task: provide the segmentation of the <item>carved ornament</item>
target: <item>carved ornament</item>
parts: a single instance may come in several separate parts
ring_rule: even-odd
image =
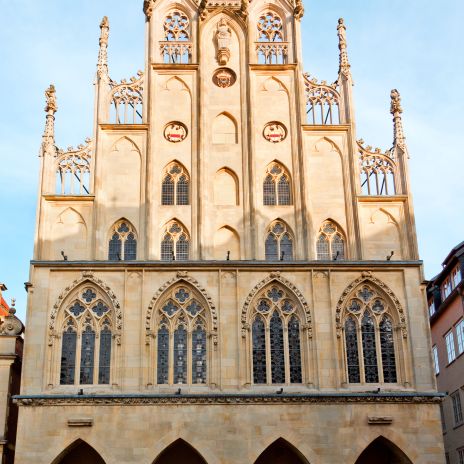
[[[384,282],[370,274],[367,275],[363,273],[363,275],[351,283],[343,292],[336,306],[336,325],[337,337],[341,339],[342,333],[342,315],[344,309],[351,297],[352,292],[359,286],[360,286],[364,283],[370,283],[382,291],[393,305],[398,315],[400,321],[399,326],[404,339],[406,339],[408,335],[404,310],[400,302],[394,293]]]
[[[256,285],[248,295],[243,306],[241,314],[242,337],[245,337],[247,332],[249,329],[248,319],[252,304],[256,296],[264,287],[273,282],[277,282],[281,284],[289,290],[295,296],[302,307],[305,317],[305,322],[307,326],[308,337],[312,338],[312,319],[309,306],[304,296],[296,286],[288,280],[280,275],[280,273],[272,273]]]

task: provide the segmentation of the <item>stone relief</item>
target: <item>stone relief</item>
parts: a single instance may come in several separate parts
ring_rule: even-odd
[[[220,65],[223,66],[227,64],[229,60],[231,55],[230,48],[231,39],[232,37],[231,30],[226,20],[223,17],[218,24],[216,35],[217,45],[217,60]]]

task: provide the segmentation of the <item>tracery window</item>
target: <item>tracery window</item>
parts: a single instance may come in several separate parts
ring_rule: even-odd
[[[208,379],[207,356],[209,351],[207,333],[207,312],[203,300],[197,292],[185,285],[177,285],[168,291],[160,304],[158,313],[157,346],[157,381],[158,385],[169,384],[206,384]]]
[[[301,329],[300,319],[297,313],[298,305],[293,296],[280,285],[270,285],[257,296],[252,316],[251,332],[252,352],[252,370],[253,384],[285,384],[302,383]]]
[[[87,138],[86,145],[80,145],[75,149],[71,147],[65,152],[59,152],[56,164],[56,193],[63,195],[90,195],[90,181],[92,153],[91,140]]]
[[[292,203],[291,184],[289,175],[283,167],[278,163],[272,163],[267,169],[265,179],[263,183],[263,205],[291,205]]]
[[[344,335],[347,374],[349,383],[397,383],[397,357],[395,349],[395,333],[391,308],[384,297],[372,286],[366,283],[356,289],[352,294],[345,311]]]
[[[396,194],[395,180],[396,170],[396,166],[394,160],[387,154],[382,154],[379,149],[372,153],[372,147],[364,147],[358,142],[360,157],[361,189],[363,195],[391,196]]]
[[[127,220],[121,220],[112,227],[110,234],[108,257],[110,261],[136,260],[137,244],[137,236],[134,228]]]
[[[132,77],[129,82],[122,80],[120,84],[114,85],[111,95],[110,100],[111,101],[110,122],[114,124],[143,124],[143,73],[139,72],[137,77]]]
[[[164,41],[160,42],[161,53],[164,63],[185,64],[191,62],[192,46],[190,35],[190,24],[188,16],[183,12],[179,10],[172,10],[166,17],[163,25],[164,29]]]
[[[307,115],[307,124],[314,125],[337,125],[341,123],[340,116],[340,97],[336,84],[329,84],[324,81],[319,83],[316,78],[310,79],[309,75],[305,74],[306,111]]]
[[[65,309],[65,316],[62,331],[60,379],[60,385],[84,385],[109,384],[111,375],[111,361],[113,330],[113,312],[110,305],[98,289],[91,286],[85,286],[77,291],[71,302]]]
[[[345,240],[344,235],[339,226],[337,226],[333,221],[325,221],[320,228],[316,243],[317,259],[320,260],[345,260]]]
[[[286,224],[281,221],[276,221],[269,226],[265,243],[265,259],[269,261],[289,261],[293,260],[293,238]]]
[[[187,232],[180,223],[173,221],[166,228],[163,239],[161,243],[161,261],[185,261],[189,260],[190,250],[190,238]]]
[[[177,163],[172,163],[167,169],[162,182],[162,205],[190,205],[190,179],[188,173],[183,167],[183,166]]]
[[[260,16],[257,23],[257,28],[258,38],[256,48],[258,55],[258,62],[261,64],[283,64],[286,62],[288,53],[288,43],[284,42],[284,29],[282,19],[275,13],[271,11],[267,11]]]

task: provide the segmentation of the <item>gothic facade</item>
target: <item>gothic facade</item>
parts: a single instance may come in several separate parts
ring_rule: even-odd
[[[58,149],[55,142],[56,91],[52,85],[46,92],[46,123],[41,152],[40,192],[28,308],[28,320],[20,409],[16,463],[209,463],[393,463],[442,464],[441,424],[432,363],[421,263],[418,256],[400,97],[396,89],[390,93],[395,138],[391,149],[382,152],[357,139],[345,23],[338,21],[340,72],[333,84],[313,78],[302,69],[301,19],[304,11],[300,0],[240,1],[146,0],[146,61],[144,71],[118,83],[110,78],[107,52],[110,28],[108,18],[102,19],[97,73],[94,135],[78,148]]]

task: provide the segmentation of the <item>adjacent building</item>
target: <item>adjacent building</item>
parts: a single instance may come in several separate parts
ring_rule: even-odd
[[[464,464],[464,418],[463,414],[464,394],[464,335],[464,241],[453,248],[443,263],[443,270],[427,284],[427,294],[432,335],[432,350],[438,389],[448,394],[441,407],[446,457],[448,464]]]
[[[393,145],[387,150],[375,149],[357,137],[345,21],[338,21],[339,73],[331,84],[303,72],[301,22],[304,10],[301,0],[239,1],[145,0],[146,58],[143,72],[117,83],[110,76],[108,61],[109,19],[102,20],[95,95],[94,134],[83,145],[63,151],[55,142],[56,90],[52,85],[46,92],[46,123],[41,153],[40,193],[28,302],[28,325],[21,393],[16,464],[122,463],[161,464],[185,462],[202,464],[343,463],[444,464],[439,404],[434,375],[422,269],[418,254],[399,91],[393,90],[389,98],[394,131]]]

